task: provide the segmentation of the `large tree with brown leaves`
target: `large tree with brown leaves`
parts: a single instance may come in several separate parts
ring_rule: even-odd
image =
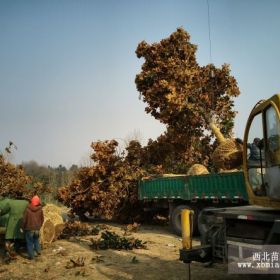
[[[80,169],[76,177],[72,182],[69,187],[64,187],[59,190],[59,198],[62,202],[73,210],[77,214],[81,216],[87,212],[92,215],[102,216],[108,218],[116,218],[123,221],[129,221],[129,219],[134,219],[141,209],[136,207],[138,202],[137,195],[137,181],[148,173],[141,167],[142,163],[141,155],[142,151],[141,145],[136,141],[131,141],[126,149],[126,154],[118,155],[117,150],[118,146],[118,142],[114,140],[106,141],[98,141],[91,144],[93,151],[91,157],[93,161],[93,165],[89,167],[85,167]]]
[[[138,58],[144,58],[144,62],[142,66],[142,70],[136,77],[135,82],[143,100],[146,104],[145,110],[158,120],[167,125],[167,130],[164,136],[159,138],[157,142],[162,142],[163,137],[172,149],[174,155],[180,153],[179,161],[187,158],[186,164],[188,165],[199,160],[208,159],[213,147],[209,145],[211,139],[206,132],[209,128],[209,122],[213,119],[220,128],[224,135],[228,136],[232,131],[235,112],[233,109],[234,103],[233,98],[239,96],[239,90],[235,78],[230,75],[230,68],[226,63],[220,67],[216,67],[212,64],[204,66],[200,66],[196,59],[197,46],[190,42],[190,35],[182,28],[178,28],[176,32],[172,33],[169,37],[160,41],[159,43],[149,44],[143,41],[138,45],[136,52]],[[158,148],[163,145],[163,142]]]

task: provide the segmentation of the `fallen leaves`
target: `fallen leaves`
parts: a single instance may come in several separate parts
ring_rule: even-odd
[[[73,259],[69,259],[71,260],[67,263],[66,268],[69,269],[77,267],[83,267],[85,266],[85,262],[86,258],[84,257],[79,257],[75,260]]]
[[[131,263],[135,264],[139,263],[139,261],[135,255],[131,260]]]
[[[107,231],[102,232],[101,236],[102,237],[97,240],[92,239],[92,243],[90,246],[92,249],[97,250],[102,249],[100,250],[111,249],[122,250],[122,249],[126,250],[139,249],[146,249],[146,243],[141,241],[141,240],[134,238],[127,238],[123,236],[123,237],[113,232],[109,231],[105,230]]]
[[[87,224],[88,223],[81,223],[80,221],[76,221],[72,222],[71,221],[64,224],[64,228],[63,229],[58,237],[58,238],[69,239],[70,237],[77,236],[94,235],[98,235],[101,229],[98,225],[95,226]]]

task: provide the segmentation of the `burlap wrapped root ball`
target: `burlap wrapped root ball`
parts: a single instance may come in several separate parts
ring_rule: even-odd
[[[47,204],[43,207],[44,221],[44,222],[41,228],[40,233],[40,242],[42,245],[46,244],[50,244],[58,235],[58,233],[56,233],[56,225],[58,225],[63,224],[62,213],[62,209],[59,207],[55,205],[51,204]],[[61,227],[57,227],[58,230]]]
[[[243,146],[242,144],[237,142],[236,139],[229,139],[225,138],[218,127],[213,120],[210,123],[210,127],[212,131],[216,137],[218,143],[218,147],[215,150],[212,155],[212,159],[214,166],[220,171],[218,172],[225,171],[235,170],[242,164],[243,158]]]
[[[191,166],[187,173],[188,176],[198,175],[209,174],[209,172],[207,168],[203,165],[199,164],[195,164]]]
[[[40,230],[40,242],[42,246],[47,245],[45,244],[50,244],[53,240],[55,236],[55,227],[51,220],[46,218],[45,217],[44,222]]]
[[[226,170],[232,170],[237,168],[242,164],[243,158],[243,148],[241,144],[237,143],[235,139],[225,139],[215,150],[212,155],[212,158],[214,166],[221,171]]]

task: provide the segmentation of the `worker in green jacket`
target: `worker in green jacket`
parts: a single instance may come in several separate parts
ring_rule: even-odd
[[[15,250],[17,250],[19,245],[19,241],[24,239],[24,235],[22,231],[21,230],[21,225],[24,211],[28,205],[28,201],[24,200],[19,200],[13,199],[4,198],[0,199],[0,216],[7,215],[8,213],[8,218],[6,224],[5,241],[7,242],[11,242],[15,244]]]
[[[0,235],[4,235],[3,234],[5,235],[6,229],[7,224],[9,216],[10,215],[6,214],[2,216],[0,216]]]
[[[8,199],[1,196],[0,197],[0,225],[1,229],[3,228],[5,229],[4,232],[5,230],[4,234],[6,232],[6,228],[9,216],[7,212],[7,214],[1,214],[1,209],[6,207],[7,202],[8,204]],[[2,230],[1,233],[2,234],[3,234]]]

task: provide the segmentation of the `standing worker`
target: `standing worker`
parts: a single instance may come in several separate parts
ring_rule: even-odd
[[[260,153],[260,149],[259,146],[261,141],[260,138],[256,138],[258,137],[254,138],[253,143],[248,143],[247,146],[250,151],[249,157],[248,160],[249,160],[251,164],[252,162],[256,164],[257,161],[257,164],[261,164],[259,163],[261,159]]]
[[[24,215],[22,223],[22,229],[24,230],[27,249],[28,256],[30,260],[34,259],[34,251],[40,256],[41,250],[39,239],[39,232],[42,225],[44,221],[44,218],[42,208],[40,201],[40,199],[36,194],[31,200],[30,204],[29,204],[24,213]]]

